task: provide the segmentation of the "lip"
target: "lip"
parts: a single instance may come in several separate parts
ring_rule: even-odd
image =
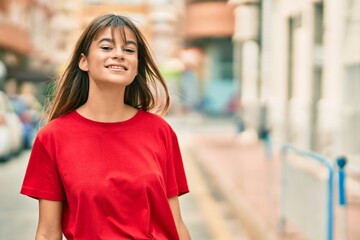
[[[128,69],[125,65],[121,64],[109,64],[105,66],[106,68],[114,70],[123,70],[127,71]]]

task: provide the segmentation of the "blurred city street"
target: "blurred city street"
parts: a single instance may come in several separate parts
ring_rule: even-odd
[[[37,0],[5,0],[0,2],[0,240],[20,240],[33,239],[37,224],[38,202],[19,193],[32,145],[37,132],[48,116],[49,105],[54,96],[56,83],[71,75],[66,69],[76,42],[89,22],[97,16],[106,12],[127,16],[136,22],[147,40],[157,66],[168,87],[171,104],[165,117],[177,134],[190,189],[190,193],[180,197],[182,215],[194,240],[360,240],[360,87],[360,0],[253,0],[249,1],[229,0],[75,0],[50,1]],[[151,80],[146,72],[142,78],[147,81]],[[132,106],[142,109],[140,102]]]
[[[9,162],[0,164],[0,187],[1,191],[0,218],[0,239],[7,239],[11,240],[24,239],[34,239],[34,232],[36,228],[38,215],[37,201],[20,195],[19,192],[29,156],[29,151],[25,151],[17,157],[10,160]]]

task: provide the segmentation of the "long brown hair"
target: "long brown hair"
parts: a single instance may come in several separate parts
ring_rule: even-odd
[[[135,35],[138,43],[138,74],[132,82],[125,90],[124,102],[133,107],[147,111],[154,111],[161,114],[166,114],[170,102],[168,89],[166,83],[157,66],[153,58],[145,38],[136,25],[127,17],[114,14],[106,14],[97,17],[88,25],[80,37],[76,45],[69,63],[63,74],[57,80],[55,87],[54,95],[48,109],[48,121],[64,115],[76,109],[85,103],[88,99],[89,87],[89,80],[88,73],[81,70],[78,66],[82,53],[87,55],[92,41],[96,38],[100,31],[110,26],[112,31],[119,28],[124,38],[126,38],[124,31],[124,27],[128,27]],[[160,83],[160,88],[158,88],[158,83]]]

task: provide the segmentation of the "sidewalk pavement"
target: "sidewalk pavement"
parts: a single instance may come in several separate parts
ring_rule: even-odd
[[[263,145],[253,135],[245,133],[241,135],[227,133],[200,133],[189,136],[185,147],[196,160],[200,167],[204,169],[211,177],[231,206],[234,212],[247,231],[248,239],[253,240],[273,240],[277,239],[290,240],[301,240],[306,239],[302,234],[295,230],[295,227],[287,224],[284,232],[279,232],[280,190],[280,160],[279,155],[275,150],[273,159],[266,159]],[[347,188],[347,197],[348,203],[346,211],[346,220],[347,238],[343,240],[356,240],[360,239],[360,192],[351,188]],[[342,239],[337,237],[337,224],[335,221],[334,226],[334,239]],[[336,198],[334,198],[335,213],[338,206]]]

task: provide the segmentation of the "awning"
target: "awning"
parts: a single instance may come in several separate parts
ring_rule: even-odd
[[[225,2],[202,2],[200,3],[192,3],[187,6],[186,15],[185,31],[185,35],[186,39],[200,38],[207,37],[229,37],[233,36],[234,32],[235,17],[234,16],[233,7],[229,5]]]
[[[0,48],[7,49],[20,54],[27,55],[30,53],[32,49],[32,45],[28,31],[19,27],[20,26],[12,25],[14,24],[2,23],[4,24],[0,24]]]
[[[40,72],[42,71],[27,68],[13,67],[8,67],[7,70],[7,78],[13,78],[17,80],[15,81],[22,82],[42,82],[49,81],[53,79],[55,75],[55,73],[49,72]]]

